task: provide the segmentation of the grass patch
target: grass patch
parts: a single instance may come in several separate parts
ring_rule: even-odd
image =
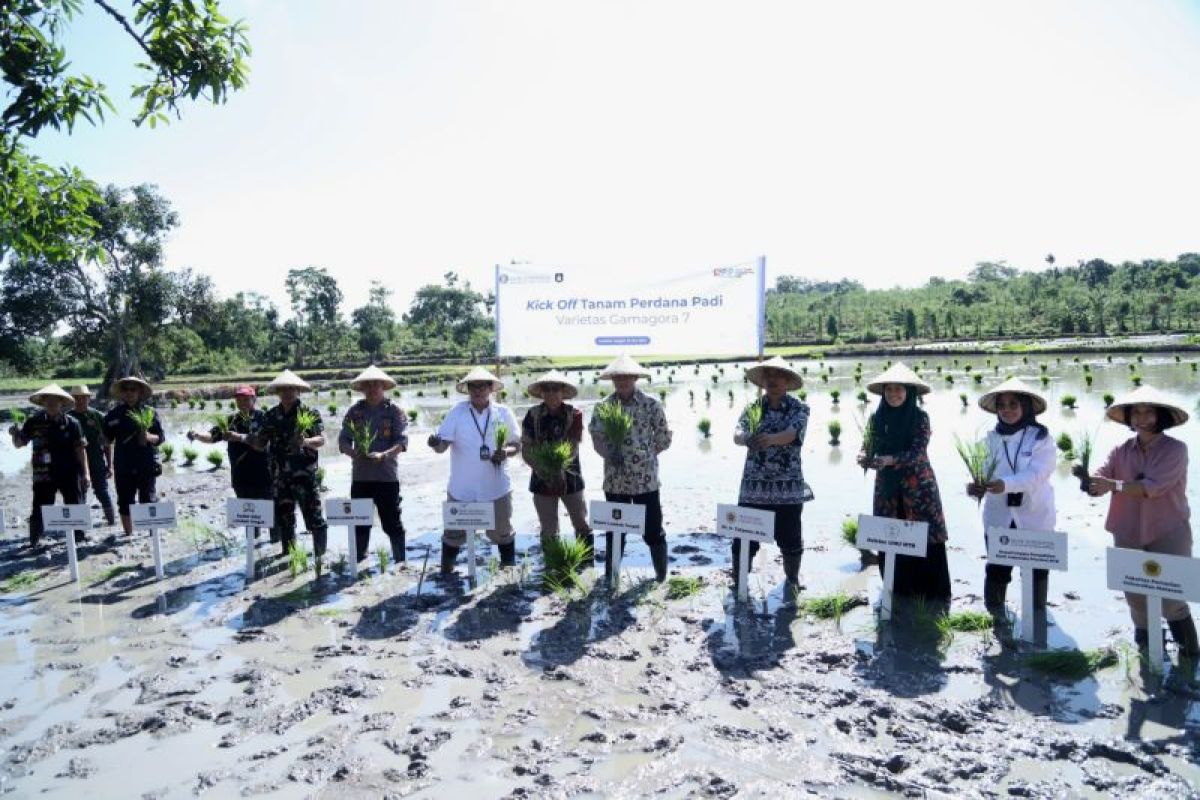
[[[293,580],[303,573],[308,571],[309,567],[309,560],[310,555],[308,550],[298,542],[294,542],[289,550],[288,559],[288,567]]]
[[[569,539],[554,537],[543,542],[543,553],[545,569],[543,583],[546,589],[562,594],[568,594],[576,588],[583,592],[586,588],[581,579],[579,573],[593,556],[591,547],[587,542],[573,537]]]
[[[35,585],[41,578],[41,573],[34,571],[25,571],[15,574],[4,580],[0,585],[0,593],[12,593],[28,589]]]
[[[702,578],[695,576],[690,577],[684,576],[673,576],[668,579],[666,589],[666,600],[679,600],[688,598],[696,595],[702,591],[704,584]]]
[[[858,520],[853,518],[846,518],[841,525],[841,538],[847,545],[857,548]]]
[[[139,571],[140,567],[136,565],[127,565],[117,565],[103,570],[96,575],[92,585],[95,586],[106,582],[118,576],[126,573]]]
[[[977,611],[959,611],[947,615],[938,619],[937,626],[945,637],[955,632],[982,632],[991,630],[995,622],[990,614]]]
[[[809,598],[799,603],[798,608],[801,613],[823,620],[831,620],[839,621],[846,612],[856,607],[867,605],[867,599],[860,595],[850,595],[843,592],[838,592],[830,595]]]
[[[1076,649],[1054,650],[1029,654],[1023,657],[1021,665],[1051,677],[1075,681],[1083,680],[1098,671],[1116,665],[1119,661],[1118,653],[1113,649],[1106,647],[1101,649],[1082,651]]]

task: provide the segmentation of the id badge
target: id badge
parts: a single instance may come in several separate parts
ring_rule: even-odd
[[[479,456],[481,461],[490,460],[492,454],[490,448],[486,445],[480,446]]]

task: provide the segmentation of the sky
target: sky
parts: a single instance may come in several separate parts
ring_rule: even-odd
[[[623,276],[688,270],[767,256],[768,284],[783,273],[825,280],[853,278],[873,287],[923,284],[930,276],[961,277],[978,261],[997,260],[1035,270],[1051,252],[1061,265],[1096,256],[1113,261],[1167,258],[1200,248],[1200,0],[1045,0],[913,2],[622,2],[221,0],[227,16],[246,20],[253,49],[249,87],[222,106],[192,105],[168,128],[136,129],[128,96],[138,52],[94,5],[71,27],[68,52],[76,67],[104,81],[126,117],[39,138],[34,149],[53,163],[72,163],[105,184],[156,183],[182,217],[167,249],[167,264],[205,272],[223,293],[257,290],[287,308],[284,278],[290,267],[323,266],[340,280],[348,310],[365,302],[371,279],[386,283],[400,312],[416,288],[452,271],[490,289],[494,264],[513,261],[603,270],[617,283]]]

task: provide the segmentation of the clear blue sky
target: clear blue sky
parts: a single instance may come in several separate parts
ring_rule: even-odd
[[[267,293],[286,308],[283,278],[291,266],[325,265],[341,280],[349,308],[362,302],[373,277],[395,288],[397,308],[406,308],[412,289],[451,270],[489,286],[492,264],[512,259],[608,269],[615,279],[638,270],[691,268],[767,255],[769,272],[858,279],[869,285],[918,284],[932,275],[961,276],[979,259],[1034,268],[1052,251],[1062,264],[1097,255],[1113,260],[1165,257],[1200,248],[1200,2],[1081,0],[1006,2],[450,2],[223,0],[229,16],[247,19],[254,50],[249,88],[221,107],[192,106],[168,129],[138,130],[125,120],[39,140],[36,148],[51,160],[74,163],[104,183],[157,183],[183,218],[168,250],[169,263],[210,273],[224,293],[243,288]],[[88,0],[88,11],[71,32],[73,61],[106,82],[121,103],[138,53]]]

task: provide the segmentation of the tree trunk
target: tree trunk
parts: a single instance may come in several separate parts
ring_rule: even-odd
[[[128,345],[123,331],[118,330],[113,332],[113,347],[108,366],[102,383],[97,392],[97,398],[106,399],[110,397],[110,390],[114,382],[124,377],[132,375],[141,376],[140,360],[138,356]]]

